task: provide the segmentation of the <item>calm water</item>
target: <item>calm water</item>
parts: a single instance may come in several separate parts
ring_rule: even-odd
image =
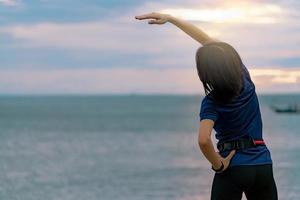
[[[197,145],[198,117],[201,96],[71,96],[67,97],[1,96],[0,104],[0,199],[19,200],[131,200],[205,200],[209,199],[211,185],[213,174],[208,163],[201,154]],[[276,114],[268,107],[272,104],[280,104],[288,102],[300,102],[300,95],[275,96],[259,96],[264,126],[264,136],[271,152],[274,163],[274,171],[279,193],[279,200],[298,200],[300,196],[300,114]]]

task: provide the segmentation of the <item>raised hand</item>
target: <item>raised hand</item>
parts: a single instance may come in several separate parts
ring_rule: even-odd
[[[148,14],[137,16],[134,17],[139,20],[152,19],[147,22],[150,24],[156,24],[160,25],[164,24],[169,21],[169,20],[171,16],[167,14],[164,14],[153,12]]]

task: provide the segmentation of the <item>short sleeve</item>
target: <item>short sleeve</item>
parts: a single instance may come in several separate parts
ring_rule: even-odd
[[[214,121],[214,122],[218,119],[218,115],[219,115],[216,109],[216,105],[212,102],[207,99],[207,97],[206,97],[202,100],[201,104],[200,113],[199,112],[200,121],[204,119],[210,119]]]
[[[255,89],[255,86],[251,78],[250,74],[248,70],[243,63],[242,68],[242,70],[244,78],[244,80],[251,84]]]

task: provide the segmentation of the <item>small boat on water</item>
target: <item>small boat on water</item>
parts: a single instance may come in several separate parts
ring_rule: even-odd
[[[274,110],[272,111],[274,111],[278,113],[300,113],[300,106],[296,104],[291,104],[287,105],[276,106],[274,105],[270,107]]]

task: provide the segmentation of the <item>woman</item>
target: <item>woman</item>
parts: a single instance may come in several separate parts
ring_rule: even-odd
[[[215,40],[210,37],[200,29],[193,25],[170,15],[157,13],[151,13],[135,17],[139,20],[150,19],[149,24],[164,24],[169,22],[175,25],[194,39],[204,45],[196,51],[196,62],[198,75],[203,85],[206,94],[201,103],[198,143],[203,154],[211,164],[215,173],[212,186],[211,195],[211,199],[216,200],[241,200],[243,191],[248,200],[274,200],[278,199],[276,185],[273,176],[272,162],[270,153],[263,140],[262,135],[262,122],[258,99],[255,90],[255,86],[251,79],[249,72],[242,62],[240,57],[233,47],[226,43]],[[217,147],[219,152],[215,151],[211,138],[212,129],[216,130],[216,137],[218,141]]]

